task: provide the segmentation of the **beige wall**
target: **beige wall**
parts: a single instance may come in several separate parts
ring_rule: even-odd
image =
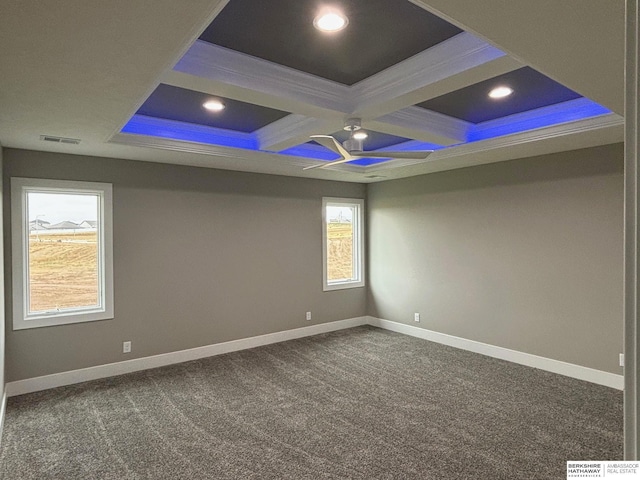
[[[98,158],[6,149],[4,175],[5,197],[5,228],[9,235],[9,177],[18,176],[108,182],[113,183],[115,318],[110,320],[16,331],[7,326],[7,380],[11,381],[189,348],[359,316],[366,314],[366,290],[362,288],[330,292],[322,292],[321,197],[326,196],[365,198],[365,185]],[[133,354],[121,354],[124,340],[132,340]],[[314,317],[310,323],[305,320],[305,312],[311,310]],[[8,281],[6,298],[12,298]],[[7,319],[11,319],[11,305],[7,309]],[[10,256],[10,241],[4,251]],[[4,271],[10,272],[10,261]]]
[[[369,262],[369,313],[375,316],[473,340],[619,374],[618,353],[622,352],[623,260],[623,145],[601,147],[494,164],[374,184],[368,188]],[[421,323],[413,322],[413,312],[421,312]]]

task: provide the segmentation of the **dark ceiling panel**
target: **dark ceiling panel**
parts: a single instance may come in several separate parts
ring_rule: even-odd
[[[460,29],[429,13],[406,0],[343,0],[339,2],[349,20],[349,24],[344,30],[328,35],[315,29],[312,22],[321,3],[315,0],[231,0],[201,36],[202,40],[347,85],[351,85],[460,33]]]
[[[160,84],[152,94],[139,109],[137,114],[172,120],[249,133],[288,115],[289,113],[222,97],[216,97],[203,93],[180,88],[163,84]],[[226,106],[223,111],[215,113],[204,109],[202,104],[212,98],[220,98]]]
[[[580,95],[545,76],[528,66],[514,71],[470,86],[460,90],[441,96],[419,104],[417,106],[467,121],[473,123],[479,123],[530,110],[555,104],[581,97]],[[500,99],[490,99],[487,94],[494,88],[501,85],[512,87],[514,91],[510,96]]]

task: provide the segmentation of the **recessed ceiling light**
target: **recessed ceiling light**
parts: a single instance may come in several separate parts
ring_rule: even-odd
[[[489,97],[496,99],[507,97],[513,93],[513,89],[509,87],[505,86],[500,86],[493,89],[489,92]]]
[[[363,140],[367,138],[368,136],[368,134],[364,131],[361,130],[354,133],[353,133],[352,137],[357,140]]]
[[[216,99],[212,99],[204,103],[203,106],[206,109],[213,112],[217,112],[222,111],[225,107],[225,106],[221,101]]]
[[[324,32],[336,32],[345,28],[348,24],[348,20],[346,16],[338,10],[333,9],[331,10],[322,10],[319,15],[316,16],[313,22],[314,27]]]

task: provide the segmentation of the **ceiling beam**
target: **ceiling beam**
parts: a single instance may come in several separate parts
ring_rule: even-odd
[[[261,150],[280,151],[308,142],[311,134],[330,134],[342,128],[344,124],[343,119],[328,120],[315,118],[297,114],[293,114],[274,122],[254,132],[258,140],[259,144]]]
[[[474,36],[463,32],[456,36],[350,87],[202,41],[196,42],[174,68],[162,77],[162,83],[234,99],[293,113],[258,132],[261,148],[278,151],[306,142],[311,133],[331,133],[341,128],[346,118],[350,116],[361,117],[368,121],[369,128],[382,132],[442,145],[451,145],[465,140],[466,122],[410,106],[518,68],[521,64]]]
[[[350,93],[354,107],[354,115],[364,118],[374,118],[460,89],[479,82],[521,68],[523,64],[507,56],[503,52],[470,34],[463,32],[394,66],[387,69],[353,86]]]
[[[403,109],[366,122],[365,126],[374,130],[393,135],[401,136],[425,142],[448,146],[466,141],[467,133],[473,124],[449,116],[418,107],[408,107]]]
[[[350,105],[344,103],[349,94],[349,87],[327,80],[205,42],[198,40],[187,52],[174,68],[162,77],[161,82],[185,88],[189,88],[284,111],[323,118],[335,118],[336,114],[341,116],[350,112]]]

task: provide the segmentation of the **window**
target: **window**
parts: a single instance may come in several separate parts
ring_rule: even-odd
[[[359,199],[323,198],[323,261],[324,291],[364,286],[364,252],[363,229],[363,215],[364,201]]]
[[[21,178],[11,178],[12,275],[13,297],[13,330],[113,318],[112,218],[112,189],[110,184]]]

